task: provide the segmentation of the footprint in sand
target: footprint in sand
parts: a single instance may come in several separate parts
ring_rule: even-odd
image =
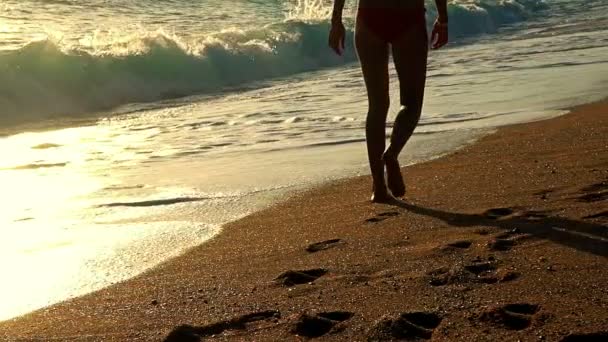
[[[583,217],[583,219],[598,219],[602,218],[604,219],[608,218],[608,211],[604,211],[602,212],[590,215]]]
[[[449,243],[442,248],[445,250],[463,250],[467,249],[471,247],[473,243],[471,240],[460,240]]]
[[[608,191],[602,191],[604,192],[592,193],[583,195],[578,198],[580,202],[589,202],[587,203],[603,201],[608,199]]]
[[[561,342],[593,342],[608,341],[608,331],[603,331],[599,332],[580,334],[572,334],[568,335],[561,340]]]
[[[316,269],[304,270],[297,271],[291,270],[285,272],[278,276],[274,281],[286,287],[291,287],[296,285],[309,283],[313,282],[324,275],[328,273],[328,270],[320,268]]]
[[[608,180],[602,182],[588,186],[582,189],[581,189],[584,194],[578,197],[578,201],[583,202],[587,202],[589,203],[594,202],[603,201],[608,199]]]
[[[370,223],[377,223],[385,220],[391,217],[394,217],[400,215],[400,213],[398,212],[385,212],[379,214],[375,217],[371,218],[365,220],[365,222]]]
[[[335,247],[344,242],[340,239],[330,239],[332,240],[328,240],[311,244],[306,248],[306,251],[310,253],[314,253]]]
[[[444,267],[433,270],[427,273],[427,281],[432,286],[444,286],[454,284],[476,283],[485,284],[494,284],[500,282],[505,282],[514,280],[518,278],[519,274],[515,272],[503,269],[498,269],[496,260],[490,260],[486,261],[479,259],[458,267]]]
[[[444,245],[437,248],[438,252],[449,253],[461,252],[468,249],[473,245],[473,241],[469,240],[457,240]]]
[[[506,207],[504,208],[494,208],[486,210],[482,215],[483,216],[490,219],[497,220],[511,215],[515,213],[515,209]]]
[[[251,325],[265,321],[271,321],[276,322],[281,316],[279,311],[261,311],[240,316],[233,319],[198,327],[187,325],[183,325],[176,328],[165,338],[164,342],[197,342],[202,340],[203,338],[221,334],[227,331],[245,331]]]
[[[488,248],[492,251],[508,251],[512,249],[515,245],[515,243],[513,240],[496,238],[488,243]]]
[[[492,261],[474,261],[474,262],[464,265],[464,269],[469,272],[473,274],[478,275],[484,274],[496,270],[496,263]]]
[[[501,306],[488,308],[482,312],[479,316],[480,321],[502,327],[511,330],[523,330],[529,327],[534,319],[540,308],[539,305],[524,303],[519,303],[517,304],[509,304]]]
[[[476,229],[474,232],[475,234],[484,236],[487,235],[488,235],[492,232],[489,229],[485,228],[479,228],[481,229]]]
[[[377,216],[384,217],[391,217],[398,216],[401,214],[398,212],[383,212],[385,213],[381,213]]]
[[[589,186],[585,187],[581,189],[584,192],[597,192],[601,191],[608,190],[608,180],[606,180],[599,183],[593,184]]]
[[[315,338],[323,336],[335,330],[336,327],[339,323],[344,322],[350,319],[354,316],[354,313],[343,311],[335,311],[331,312],[323,312],[312,315],[308,314],[304,314],[300,315],[290,331],[295,335],[310,338]]]
[[[381,341],[404,340],[431,339],[434,331],[440,324],[442,319],[439,315],[429,312],[411,312],[401,314],[396,317],[388,316],[383,317],[372,327],[368,333],[368,341]]]
[[[512,249],[519,242],[526,239],[531,238],[531,234],[526,234],[520,233],[519,229],[513,229],[513,230],[506,232],[501,233],[495,236],[494,239],[488,242],[488,248],[492,251],[508,251]]]
[[[531,211],[527,211],[521,215],[523,217],[529,220],[536,220],[534,221],[545,219],[548,217],[548,211],[539,211],[529,210]]]

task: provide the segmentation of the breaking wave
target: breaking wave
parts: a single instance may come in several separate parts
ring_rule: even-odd
[[[66,47],[50,40],[32,42],[17,50],[0,52],[0,125],[4,126],[61,116],[72,115],[109,109],[125,103],[150,101],[223,91],[252,82],[351,63],[357,59],[351,41],[344,57],[336,57],[327,47],[328,20],[321,18],[298,18],[252,30],[229,29],[186,42],[175,35],[170,35],[160,31],[148,33],[96,48]],[[547,5],[541,0],[478,0],[452,3],[449,9],[451,16],[451,33],[455,38],[494,32],[502,25],[528,19]],[[433,6],[429,6],[429,17],[434,17]]]

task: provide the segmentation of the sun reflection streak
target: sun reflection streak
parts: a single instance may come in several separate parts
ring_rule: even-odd
[[[157,232],[147,224],[134,224],[127,229],[107,229],[113,225],[97,222],[99,215],[106,214],[99,209],[99,201],[116,196],[107,188],[118,183],[117,164],[136,162],[137,156],[132,149],[145,143],[154,130],[117,134],[113,127],[102,125],[72,128],[46,132],[22,133],[0,139],[0,188],[3,194],[0,198],[0,271],[8,280],[0,283],[0,320],[44,306],[50,303],[99,288],[139,272],[175,250],[168,247],[165,252],[147,256],[147,262],[134,262],[128,252],[121,256],[119,250],[131,250],[133,245],[155,239]],[[186,229],[192,234],[199,234],[201,230],[192,230],[186,224],[176,224],[175,234]],[[166,229],[167,224],[158,224],[159,229]],[[193,243],[197,241],[196,236],[189,236]]]

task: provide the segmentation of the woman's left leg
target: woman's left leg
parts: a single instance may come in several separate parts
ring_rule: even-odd
[[[389,55],[389,44],[371,31],[362,20],[357,20],[355,36],[356,47],[362,70],[367,91],[369,108],[366,120],[366,139],[370,169],[373,181],[373,189],[372,202],[388,202],[395,199],[388,193],[384,176],[384,163],[382,159],[385,148],[385,135],[386,119],[390,104],[388,71]]]

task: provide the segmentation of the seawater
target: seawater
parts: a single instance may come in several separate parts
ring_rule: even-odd
[[[351,40],[355,2],[347,3],[348,48],[345,57],[334,56],[326,46],[331,1],[239,1],[58,0],[54,1],[4,0],[0,4],[0,186],[3,191],[0,208],[0,270],[5,280],[0,286],[0,319],[6,319],[125,280],[216,235],[224,224],[273,203],[292,193],[333,179],[367,173],[364,142],[366,96]],[[487,0],[459,1],[449,2],[451,46],[431,53],[426,101],[422,121],[401,159],[404,165],[438,157],[468,143],[502,125],[543,119],[564,113],[564,108],[606,97],[608,86],[608,5],[602,0]],[[398,105],[396,75],[391,67],[392,106]],[[434,17],[434,6],[428,2],[429,25]]]

